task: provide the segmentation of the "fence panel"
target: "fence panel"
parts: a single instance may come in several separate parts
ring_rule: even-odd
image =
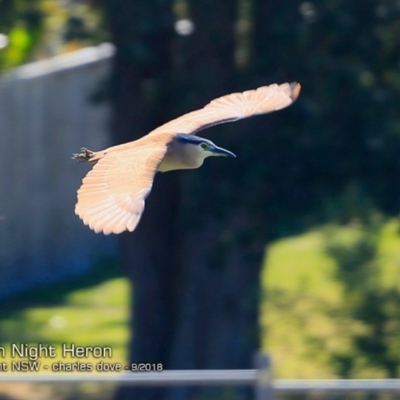
[[[95,235],[85,227],[74,214],[76,191],[88,167],[71,161],[71,154],[84,146],[94,150],[104,148],[110,144],[108,128],[110,108],[107,103],[96,104],[90,99],[109,72],[113,50],[112,45],[102,45],[23,66],[0,78],[0,296],[47,281],[58,280],[67,275],[82,272],[97,258],[116,253],[115,238]]]

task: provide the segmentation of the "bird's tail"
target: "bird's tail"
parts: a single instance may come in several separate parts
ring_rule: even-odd
[[[94,152],[86,148],[82,147],[80,153],[75,153],[72,155],[72,159],[76,160],[79,162],[88,162],[92,164],[96,164],[98,160],[102,158],[105,154],[105,152],[104,151]]]

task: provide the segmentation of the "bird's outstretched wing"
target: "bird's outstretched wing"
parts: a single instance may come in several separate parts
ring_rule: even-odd
[[[211,126],[227,122],[230,122],[256,115],[267,113],[282,109],[293,103],[297,98],[301,89],[300,84],[293,82],[294,83],[273,84],[253,90],[246,91],[242,93],[234,93],[220,97],[212,101],[203,108],[186,114],[175,119],[153,130],[149,135],[152,135],[170,132],[194,134]]]
[[[106,234],[122,232],[126,230],[132,231],[136,228],[144,209],[144,202],[151,190],[154,176],[167,151],[169,142],[174,138],[176,133],[194,134],[201,130],[214,125],[249,117],[255,115],[267,113],[287,107],[295,101],[300,91],[300,85],[296,83],[285,83],[280,85],[274,84],[241,93],[235,93],[221,97],[212,101],[202,109],[186,114],[161,126],[137,141],[115,146],[100,152],[92,152],[82,155],[84,159],[96,163],[92,170],[86,175],[78,192],[78,200],[74,211],[83,221],[87,225],[96,232],[102,232]]]
[[[132,231],[136,228],[144,209],[145,199],[151,190],[155,173],[167,150],[167,141],[154,141],[150,144],[146,141],[137,144],[137,148],[108,153],[98,160],[96,164],[83,180],[82,185],[78,191],[78,199],[75,208],[75,212],[83,221],[87,225],[97,233],[101,232],[105,234],[120,233],[126,230]]]

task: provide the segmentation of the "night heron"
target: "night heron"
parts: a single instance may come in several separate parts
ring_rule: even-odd
[[[82,148],[81,153],[72,155],[74,159],[86,161],[95,165],[83,180],[82,185],[77,193],[78,200],[74,212],[94,231],[106,234],[132,231],[136,228],[143,212],[146,198],[151,190],[155,173],[183,169],[192,169],[200,167],[206,158],[212,156],[221,156],[236,157],[233,153],[217,146],[209,140],[195,136],[196,132],[214,125],[237,120],[282,109],[293,103],[299,95],[301,85],[295,83],[273,84],[244,92],[226,95],[212,101],[203,108],[186,114],[159,127],[140,139],[95,152]]]

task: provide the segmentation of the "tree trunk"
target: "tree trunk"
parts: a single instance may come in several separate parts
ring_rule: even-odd
[[[162,363],[167,369],[169,352],[173,338],[179,290],[180,267],[176,212],[179,206],[178,188],[179,184],[179,173],[162,175],[157,174],[152,192],[146,202],[146,209],[137,230],[132,234],[123,234],[120,243],[122,264],[133,286],[130,327],[132,334],[129,355],[130,362],[147,362]],[[117,48],[111,85],[111,92],[113,103],[113,115],[112,128],[117,143],[135,140],[171,118],[168,105],[172,103],[170,95],[171,47],[173,36],[172,0],[127,2],[122,0],[104,1],[113,41]],[[117,400],[130,399],[155,399],[160,398],[161,389],[121,387],[116,394]]]
[[[262,252],[255,258],[253,249],[247,249],[230,243],[221,246],[221,240],[226,233],[226,222],[222,224],[212,223],[198,231],[189,231],[186,235],[183,243],[185,250],[183,257],[185,268],[185,276],[184,293],[181,304],[177,333],[172,351],[171,365],[173,369],[242,369],[253,368],[253,357],[259,345],[258,326],[259,280]],[[170,389],[168,400],[222,398],[247,399],[252,398],[252,388],[231,389],[231,387],[187,388],[181,387]]]
[[[259,344],[257,327],[259,274],[263,250],[260,245],[255,252],[252,242],[239,243],[240,230],[245,224],[238,230],[235,203],[229,204],[229,197],[220,203],[220,188],[233,177],[225,160],[219,160],[218,167],[180,173],[174,172],[157,176],[141,222],[135,233],[123,235],[121,242],[122,263],[133,283],[131,328],[133,333],[130,350],[130,361],[162,363],[165,369],[206,368],[251,368],[253,356]],[[202,0],[189,2],[191,13],[195,28],[193,35],[173,38],[172,27],[171,2],[128,2],[109,0],[106,5],[114,42],[118,51],[115,61],[112,91],[114,106],[113,130],[118,143],[141,137],[156,126],[181,113],[202,106],[213,98],[239,88],[232,86],[236,73],[234,61],[235,41],[236,2]],[[252,389],[211,388],[201,391],[189,388],[145,388],[121,387],[116,396],[116,400],[135,399],[184,399],[236,394],[235,399],[249,398]],[[225,213],[219,214],[220,207],[226,208]],[[179,200],[183,193],[184,204]]]
[[[171,350],[171,368],[176,369],[236,369],[253,367],[253,357],[259,346],[258,321],[259,289],[259,277],[264,251],[264,241],[261,246],[254,246],[254,239],[242,244],[239,237],[246,230],[247,214],[245,219],[238,218],[238,206],[229,190],[240,191],[241,187],[235,185],[232,170],[234,165],[227,160],[208,160],[200,170],[184,172],[182,184],[183,189],[184,235],[181,239],[182,253],[182,263],[184,267],[182,294],[174,344]],[[202,106],[215,97],[237,90],[238,76],[235,64],[235,28],[237,9],[237,2],[194,0],[188,2],[195,29],[193,35],[179,39],[181,54],[175,69],[177,86],[182,89],[182,82],[192,86],[198,100],[192,107]],[[233,389],[229,387],[201,388],[178,387],[169,389],[167,400],[202,399],[216,398],[243,399],[252,398],[252,388]],[[239,137],[234,131],[239,127],[226,126],[217,128],[212,132],[201,132],[200,136],[211,137],[214,133],[216,143],[231,143]],[[179,99],[193,99],[193,94],[182,91]],[[224,187],[229,187],[228,193],[222,194]]]

